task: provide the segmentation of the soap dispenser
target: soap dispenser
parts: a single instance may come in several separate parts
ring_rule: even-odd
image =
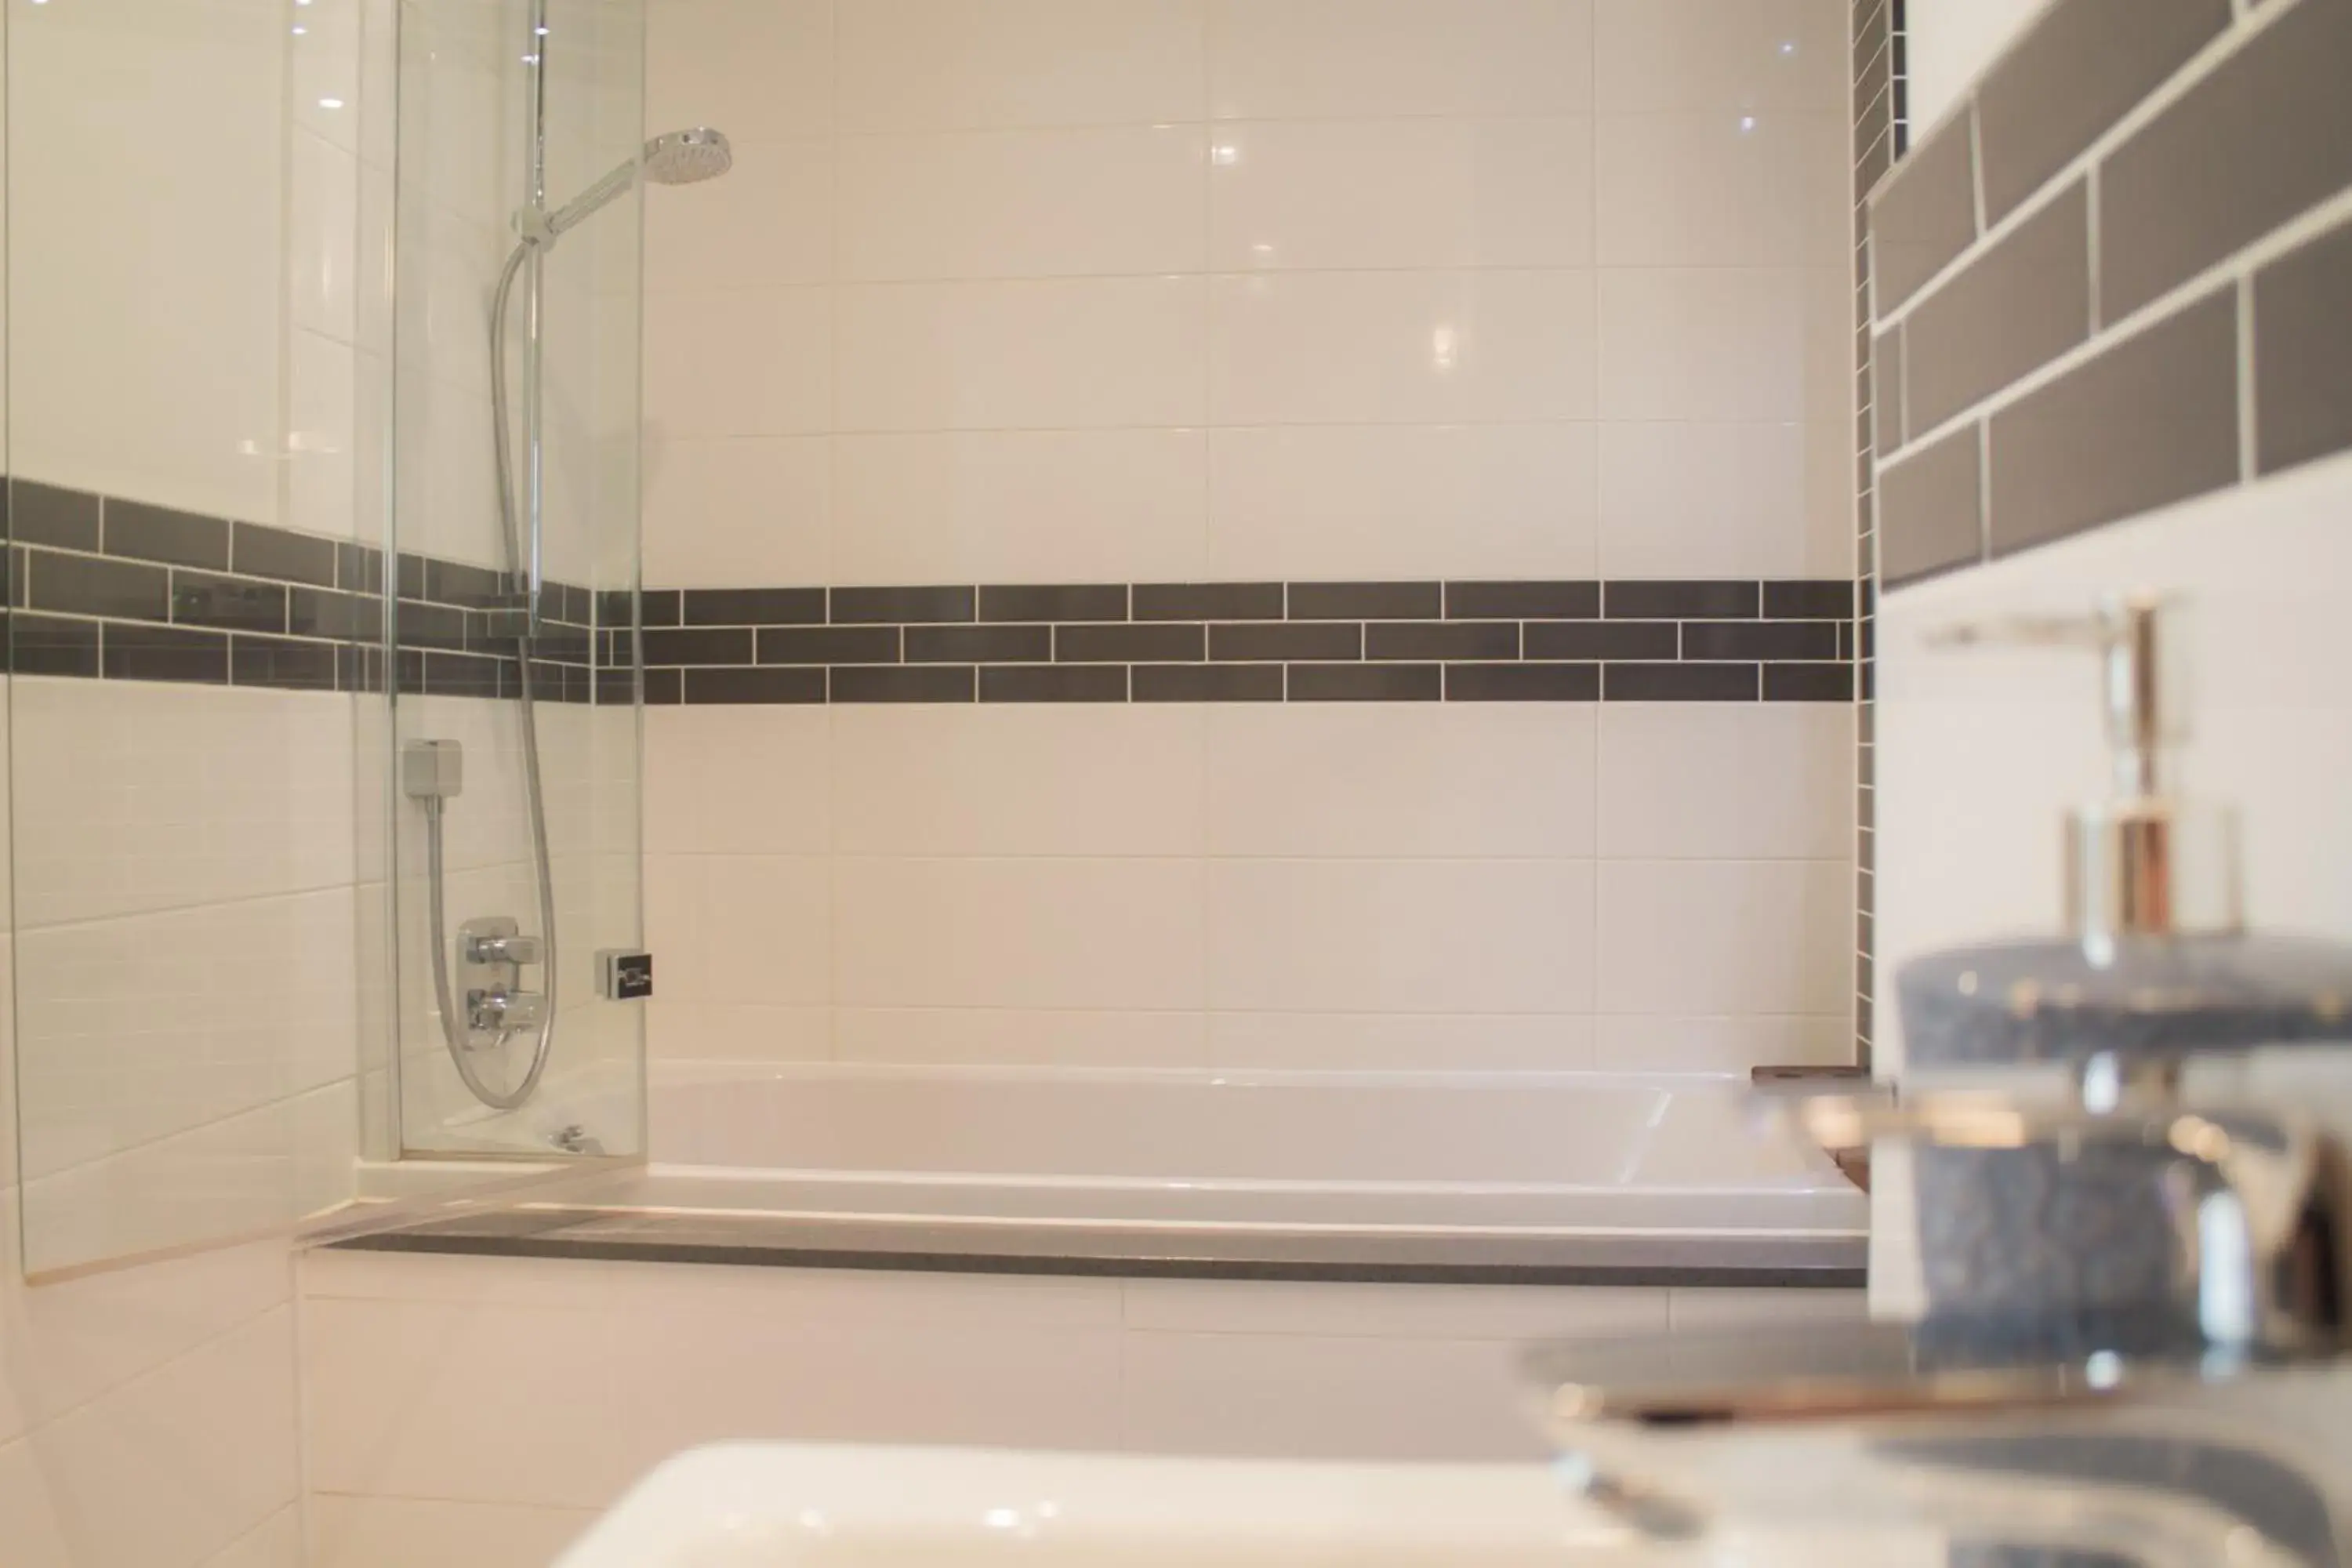
[[[1971,1081],[2011,1088],[2004,1069],[2056,1068],[2084,1111],[2126,1113],[2178,1101],[2191,1061],[2240,1058],[2257,1048],[2352,1043],[2352,949],[2336,942],[2248,931],[2242,908],[2236,823],[2230,810],[2174,795],[2171,751],[2185,738],[2177,611],[2154,594],[2108,595],[2089,616],[2021,619],[1950,628],[1935,639],[1947,647],[2003,642],[2086,648],[2097,654],[2115,785],[2108,798],[2076,809],[2064,825],[2065,925],[2062,934],[1940,951],[1904,963],[1896,975],[1907,1088],[1964,1068]],[[2165,1152],[2095,1139],[2079,1147],[1922,1148],[1913,1164],[1923,1280],[1930,1310],[2000,1314],[2053,1310],[2125,1310],[2168,1296],[2179,1196],[2164,1186]]]
[[[2156,595],[2112,595],[2088,617],[2030,618],[1949,628],[1934,640],[1949,647],[2002,642],[2091,648],[2102,659],[2102,698],[2115,783],[2109,798],[2076,808],[2064,826],[2064,934],[1947,950],[1908,962],[1895,978],[1908,1071],[2058,1062],[2089,1076],[2093,1098],[2121,1090],[2117,1079],[2172,1074],[2185,1056],[2290,1043],[2352,1041],[2352,948],[2333,942],[2248,931],[2243,920],[2236,817],[2227,806],[2186,800],[2172,792],[2170,752],[2188,734],[2179,690],[2176,612]]]

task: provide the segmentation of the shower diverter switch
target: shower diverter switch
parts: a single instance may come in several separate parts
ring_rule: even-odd
[[[653,958],[649,952],[605,949],[598,953],[598,968],[601,994],[608,1000],[631,1001],[649,998],[653,993]]]

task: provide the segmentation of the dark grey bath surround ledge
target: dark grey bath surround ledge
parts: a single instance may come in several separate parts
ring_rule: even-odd
[[[1863,1237],[1742,1237],[1345,1235],[1328,1232],[1236,1232],[1187,1238],[1150,1227],[994,1226],[741,1216],[721,1218],[558,1209],[487,1212],[338,1243],[350,1249],[517,1258],[1041,1276],[1413,1284],[1857,1289],[1865,1284],[1866,1239]]]

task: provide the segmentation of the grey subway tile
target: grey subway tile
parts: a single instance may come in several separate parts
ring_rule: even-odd
[[[1520,627],[1516,622],[1373,622],[1365,627],[1365,658],[1373,660],[1426,660],[1456,661],[1517,659],[1520,656]]]
[[[1357,660],[1362,656],[1362,629],[1360,626],[1334,623],[1318,625],[1244,623],[1210,626],[1209,658],[1213,661]]]
[[[403,600],[397,602],[395,613],[396,641],[403,647],[462,649],[466,647],[468,629],[466,611],[454,606]]]
[[[289,689],[331,691],[337,689],[337,647],[331,643],[238,633],[230,637],[229,664],[231,684],[238,686],[256,686]]]
[[[172,574],[172,620],[176,624],[282,634],[287,628],[288,589],[281,584],[258,582],[197,572],[176,571]]]
[[[1876,541],[1882,578],[1890,588],[1983,557],[1984,547],[1981,474],[1980,427],[1972,425],[1878,472]]]
[[[1995,224],[2016,209],[2231,24],[2231,0],[2057,0],[1990,69],[1976,91],[1987,223]]]
[[[216,633],[110,621],[100,630],[100,662],[104,679],[223,685],[228,681],[227,636]]]
[[[835,702],[967,703],[975,700],[975,668],[971,666],[935,665],[917,667],[834,667],[828,673],[831,700]]]
[[[1855,605],[1854,583],[1842,579],[1768,581],[1762,584],[1762,614],[1769,619],[1815,619],[1843,620],[1853,616]]]
[[[1056,584],[1053,585],[983,585],[979,591],[978,616],[984,622],[1125,621],[1128,617],[1129,590],[1125,584],[1085,585]]]
[[[232,523],[230,568],[242,574],[332,588],[338,576],[336,541],[241,521]]]
[[[1505,665],[1450,664],[1444,670],[1444,698],[1450,701],[1596,701],[1601,694],[1600,665],[1590,663],[1517,663]]]
[[[14,674],[96,678],[100,675],[100,623],[93,620],[79,620],[16,612],[8,616],[9,668]]]
[[[1996,557],[2227,486],[2240,476],[2236,290],[2227,287],[2094,359],[1998,415],[1990,423],[1989,521],[1990,551]]]
[[[169,615],[169,574],[162,568],[145,564],[35,550],[25,552],[26,572],[26,604],[33,609],[105,617],[165,621]]]
[[[1878,336],[1873,342],[1870,357],[1872,426],[1871,442],[1874,450],[1882,455],[1897,451],[1907,438],[1903,414],[1904,342],[1901,325]]]
[[[1064,663],[1121,664],[1138,662],[1171,663],[1202,660],[1206,656],[1206,629],[1199,625],[1166,623],[1141,625],[1061,625],[1053,628],[1054,660]]]
[[[764,665],[896,664],[900,658],[900,630],[895,626],[761,626],[756,633],[757,661]]]
[[[2352,183],[2352,91],[2346,90],[2347,62],[2352,62],[2352,5],[2341,0],[2305,0],[2284,13],[2114,153],[2101,167],[2102,316],[2116,321]]]
[[[2088,198],[2085,184],[2077,183],[1997,243],[1972,258],[1966,268],[1916,308],[1905,325],[1903,348],[1907,423],[1912,429],[1926,433],[2085,341],[2091,331],[2091,276]]]
[[[1128,696],[1128,674],[1125,666],[1066,664],[1060,665],[996,665],[981,667],[978,673],[978,696],[981,702],[1126,702]]]
[[[642,701],[650,706],[679,705],[683,700],[683,670],[672,669],[646,669],[642,672]]]
[[[474,608],[498,607],[506,605],[517,589],[506,574],[471,563],[429,557],[425,560],[424,598],[432,602]]]
[[[337,571],[334,585],[348,591],[380,595],[383,587],[383,552],[374,547],[351,542],[339,542],[336,547]]]
[[[970,664],[1048,661],[1052,658],[1053,627],[1043,626],[913,626],[904,628],[906,663]]]
[[[1287,697],[1292,701],[1438,701],[1444,697],[1442,668],[1435,664],[1390,664],[1370,665],[1293,664],[1287,670]]]
[[[933,587],[835,587],[829,591],[830,619],[836,624],[877,623],[957,623],[975,620],[977,589],[968,586],[937,586]]]
[[[1673,621],[1655,622],[1610,622],[1592,624],[1529,624],[1525,629],[1523,656],[1531,660],[1601,661],[1614,660],[1671,660],[1679,657],[1679,626]]]
[[[825,589],[818,588],[753,588],[746,589],[688,589],[680,592],[680,624],[688,626],[822,626],[827,618]]]
[[[1443,616],[1443,586],[1437,582],[1392,582],[1389,583],[1293,583],[1288,589],[1288,613],[1291,620],[1436,619]]]
[[[1194,584],[1135,584],[1132,594],[1132,616],[1137,621],[1176,620],[1220,621],[1281,620],[1286,615],[1285,584],[1278,583],[1216,583]]]
[[[646,629],[641,635],[645,662],[650,665],[673,666],[710,665],[748,665],[754,662],[754,633],[747,628]]]
[[[1168,665],[1138,664],[1130,671],[1131,699],[1138,702],[1278,702],[1284,700],[1284,668],[1278,664]]]
[[[1873,195],[1868,221],[1878,310],[1887,313],[1901,305],[1977,238],[1970,116],[1965,109],[1907,153]]]
[[[423,600],[428,597],[427,587],[429,563],[425,557],[413,552],[401,552],[396,556],[394,565],[395,596],[404,599]]]
[[[1760,612],[1761,584],[1751,581],[1612,581],[1604,588],[1604,612],[1610,619],[1661,620],[1696,617],[1753,617]]]
[[[1588,581],[1529,582],[1450,582],[1444,584],[1444,614],[1449,620],[1483,620],[1593,619],[1601,614],[1601,584]]]
[[[2352,447],[2352,225],[2330,232],[2262,270],[2254,285],[2258,468],[2265,475]]]
[[[1750,664],[1661,663],[1610,663],[1603,667],[1602,700],[1610,701],[1754,701],[1759,698],[1759,666]]]
[[[638,597],[639,624],[645,628],[675,627],[681,624],[682,605],[680,590],[646,590]],[[625,620],[615,625],[627,625]]]
[[[229,526],[226,521],[110,497],[101,507],[101,537],[105,553],[142,560],[223,570],[229,564]]]
[[[809,705],[824,703],[827,697],[827,671],[818,667],[757,667],[684,669],[681,700],[687,705]]]
[[[1687,660],[1790,660],[1835,659],[1838,656],[1837,626],[1829,622],[1780,621],[1772,622],[1686,622],[1682,626],[1681,657]]]
[[[7,481],[8,532],[15,542],[49,545],[94,552],[100,546],[100,497],[91,493],[67,489],[13,478]]]
[[[1853,667],[1848,662],[1766,662],[1762,673],[1762,700],[1768,701],[1851,702],[1853,699]]]
[[[495,698],[509,694],[501,680],[500,659],[478,655],[433,649],[424,651],[424,690],[426,694]]]

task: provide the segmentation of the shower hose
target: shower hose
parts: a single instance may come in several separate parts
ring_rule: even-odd
[[[473,1046],[451,989],[445,910],[444,802],[438,797],[424,799],[427,834],[431,965],[443,1036],[456,1071],[477,1100],[496,1110],[513,1110],[531,1099],[548,1065],[555,1034],[559,950],[545,795],[534,699],[535,618],[518,637],[520,737],[540,921],[541,1006],[528,1068],[519,1084],[501,1090],[484,1080],[477,1058],[488,1053]],[[501,536],[509,579],[522,575],[523,548],[513,492],[506,364],[506,327],[514,282],[538,245],[528,239],[515,247],[499,277],[491,310],[489,350],[496,474]],[[502,1049],[522,1030],[500,1029],[491,1049]]]

